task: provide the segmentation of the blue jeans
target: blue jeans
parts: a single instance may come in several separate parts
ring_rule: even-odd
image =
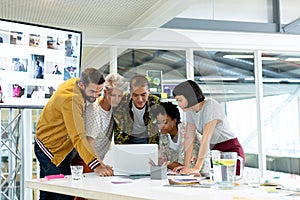
[[[76,152],[72,151],[63,161],[57,168],[51,161],[44,153],[36,143],[35,142],[34,148],[35,154],[40,164],[40,178],[44,178],[47,175],[60,174],[69,175],[71,174],[70,167],[70,163],[73,158],[76,154]],[[71,196],[60,194],[42,191],[40,191],[40,200],[73,200],[74,198],[75,197]]]

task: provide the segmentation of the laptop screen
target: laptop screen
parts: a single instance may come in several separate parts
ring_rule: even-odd
[[[121,145],[113,145],[112,148],[112,154],[114,174],[117,175],[150,175],[150,170],[149,159],[152,159],[157,165],[158,159],[158,145],[156,144],[125,144]]]

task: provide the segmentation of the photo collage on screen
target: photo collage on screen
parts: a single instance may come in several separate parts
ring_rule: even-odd
[[[0,93],[1,97],[6,97],[6,99],[15,98],[50,98],[60,84],[64,81],[74,77],[78,77],[80,69],[81,33],[74,31],[42,26],[26,24],[8,21],[0,19]]]

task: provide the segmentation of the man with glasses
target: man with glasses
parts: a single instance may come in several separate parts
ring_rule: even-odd
[[[108,176],[113,175],[113,171],[111,167],[105,165],[100,161],[97,158],[96,154],[91,147],[86,137],[83,115],[86,104],[95,102],[97,98],[102,90],[105,79],[99,70],[92,68],[88,68],[83,71],[80,78],[72,78],[61,84],[43,109],[38,121],[34,148],[36,156],[40,164],[40,177],[43,178],[47,175],[60,174],[70,175],[70,161],[73,159],[77,152],[87,165],[96,173],[102,176]],[[74,199],[74,197],[42,191],[40,193],[40,199]]]
[[[114,119],[116,124],[114,130],[114,140],[116,144],[148,144],[146,143],[158,144],[158,130],[150,114],[152,106],[160,103],[160,99],[157,96],[150,94],[150,90],[148,81],[146,77],[141,75],[137,75],[130,79],[130,94],[125,94],[123,97],[121,102],[118,107],[115,108],[113,112]]]

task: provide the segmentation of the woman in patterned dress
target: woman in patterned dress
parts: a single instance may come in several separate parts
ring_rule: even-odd
[[[185,133],[186,127],[185,123],[181,121],[180,113],[178,107],[171,102],[161,102],[160,105],[156,106],[153,112],[153,117],[156,117],[156,121],[158,128],[160,132],[159,141],[159,160],[158,165],[167,165],[168,169],[172,169],[178,166],[182,166],[184,162],[184,149]],[[195,134],[194,147],[193,155],[190,160],[190,166],[194,166],[197,160],[197,154],[199,149],[200,143],[201,137],[200,139],[200,134]],[[209,170],[209,159],[207,163],[207,168],[203,168],[203,173],[205,170]]]

